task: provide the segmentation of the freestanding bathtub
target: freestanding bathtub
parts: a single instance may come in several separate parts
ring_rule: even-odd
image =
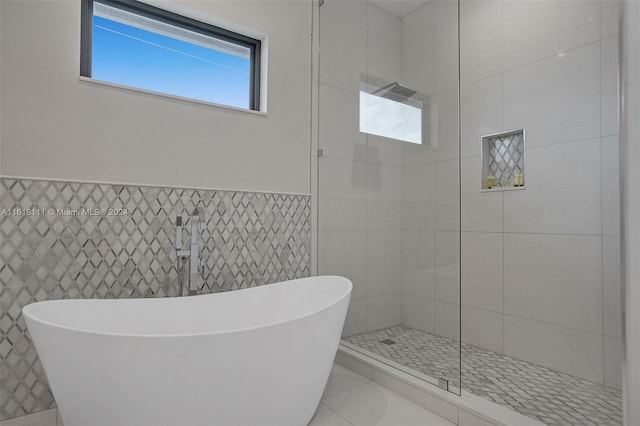
[[[27,305],[23,311],[30,333],[47,375],[62,418],[66,426],[165,425],[306,425],[313,416],[328,378],[346,315],[352,284],[348,279],[335,276],[321,276],[283,282],[237,291],[179,298],[104,300],[95,299],[46,301]]]

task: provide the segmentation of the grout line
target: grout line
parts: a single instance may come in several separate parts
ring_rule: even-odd
[[[322,405],[326,408],[331,412],[342,419],[350,425],[354,425],[345,418],[339,414],[334,410],[332,408],[325,404],[324,404],[321,400],[320,405]]]

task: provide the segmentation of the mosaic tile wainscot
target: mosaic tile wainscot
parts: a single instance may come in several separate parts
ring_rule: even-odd
[[[175,217],[181,213],[185,221],[184,244],[189,240],[189,213],[197,206],[203,207],[207,214],[206,230],[199,237],[205,271],[201,293],[228,291],[310,276],[311,223],[310,195],[297,195],[67,182],[0,177],[0,421],[56,407],[42,368],[30,340],[21,312],[22,306],[37,301],[67,298],[116,298],[176,296],[178,292],[175,247]]]

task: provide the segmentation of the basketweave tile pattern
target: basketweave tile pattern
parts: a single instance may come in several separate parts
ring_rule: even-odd
[[[206,230],[199,235],[205,272],[200,290],[205,293],[226,291],[310,276],[311,217],[309,196],[62,182],[2,178],[0,184],[0,251],[0,419],[6,419],[54,407],[55,403],[39,361],[30,341],[21,312],[22,307],[31,302],[65,298],[114,298],[175,296],[178,292],[175,247],[175,216],[180,211],[184,218],[183,248],[190,239],[189,214],[196,206],[203,206],[207,213]],[[120,216],[99,215],[95,216],[48,214],[47,209],[110,209],[126,209],[128,214]],[[43,214],[29,216],[12,214],[11,209],[44,209]]]
[[[620,391],[504,355],[496,353],[467,344],[462,344],[462,388],[474,394],[510,408],[520,413],[549,425],[588,426],[613,426],[622,424],[622,399]],[[354,345],[435,378],[444,377],[449,378],[458,371],[460,363],[459,342],[402,325],[351,336],[343,339]],[[389,345],[388,339],[396,342]]]

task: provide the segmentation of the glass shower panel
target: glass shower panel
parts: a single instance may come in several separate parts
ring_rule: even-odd
[[[354,287],[342,341],[343,345],[454,392],[460,393],[460,184],[458,48],[458,2],[454,0],[415,2],[379,2],[326,0],[319,10],[320,32],[318,138],[321,155],[318,159],[318,274],[341,274],[352,280]]]

